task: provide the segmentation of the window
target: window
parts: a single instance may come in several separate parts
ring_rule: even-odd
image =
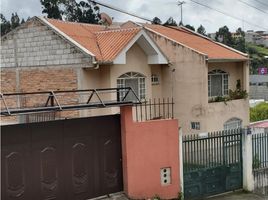
[[[200,130],[200,122],[191,122],[191,129]]]
[[[242,126],[242,120],[237,118],[233,118],[231,119],[230,119],[224,123],[224,130],[228,130],[241,128]]]
[[[214,97],[228,95],[228,74],[225,72],[221,70],[213,70],[208,73],[208,96],[210,97]]]
[[[153,74],[152,73],[151,78],[152,85],[158,85],[159,83],[159,77],[157,75]]]
[[[140,100],[144,100],[145,98],[145,76],[139,73],[133,72],[129,72],[120,76],[117,80],[117,86],[118,88],[127,87],[131,87]],[[136,102],[136,97],[131,93],[130,92],[126,98],[126,100],[135,100]],[[119,95],[120,100],[122,100],[122,99],[126,93],[125,91],[121,91]]]

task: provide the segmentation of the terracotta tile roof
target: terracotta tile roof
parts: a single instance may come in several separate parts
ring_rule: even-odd
[[[112,61],[138,32],[142,29],[138,28],[120,29],[116,28],[111,30],[104,27],[106,26],[81,23],[66,22],[59,20],[50,19],[46,19],[48,22],[66,34],[71,38],[77,42],[82,46],[91,52],[95,55],[97,60],[105,62]]]
[[[142,28],[142,27],[130,21],[123,23],[123,27],[117,26],[112,26],[108,28],[101,25],[97,25],[81,23],[67,22],[59,20],[49,19],[45,18],[45,20],[67,35],[82,46],[95,55],[98,61],[108,62],[113,60],[131,40]],[[210,40],[193,33],[185,29],[179,28],[171,28],[158,25],[143,24],[145,27],[150,29],[190,48],[207,55],[209,59],[240,59],[244,60],[248,58],[247,57],[228,48],[218,44]]]
[[[144,24],[144,26],[171,39],[176,41],[197,51],[207,55],[209,59],[240,59],[244,60],[249,58],[235,51],[216,43],[216,42],[212,41],[209,39],[205,38],[193,33],[192,32],[185,29],[179,28],[172,28],[159,25],[156,25]]]
[[[96,33],[98,43],[102,56],[103,60],[108,61],[112,61],[118,54],[132,39],[141,29],[142,28],[132,28],[128,29],[122,29],[116,30],[104,31]]]

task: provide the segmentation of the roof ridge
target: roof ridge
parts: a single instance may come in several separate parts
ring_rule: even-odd
[[[112,32],[116,32],[127,31],[128,30],[129,31],[137,29],[137,30],[141,30],[143,28],[141,27],[134,27],[132,28],[121,28],[108,30],[104,30],[93,32],[96,34],[100,34]]]
[[[98,24],[94,24],[82,22],[78,22],[66,21],[58,19],[49,18],[45,17],[42,17],[46,20],[48,20],[57,21],[62,23],[71,24],[76,24],[89,26],[93,26],[106,27],[104,25]]]

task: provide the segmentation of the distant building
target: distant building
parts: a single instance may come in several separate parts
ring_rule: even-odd
[[[246,42],[248,42],[259,45],[264,45],[262,46],[268,47],[268,32],[262,31],[255,31],[255,32],[252,30],[250,30],[245,33],[245,38]]]
[[[266,47],[268,47],[268,32],[264,31],[260,31],[248,30],[249,31],[245,32],[245,41],[249,43],[252,43],[258,45],[262,45]],[[233,38],[238,38],[242,37],[242,35],[235,32],[233,33],[231,33]],[[208,36],[209,37],[214,40],[216,40],[216,33],[209,33]],[[222,40],[223,39],[219,37],[218,39],[221,43]]]

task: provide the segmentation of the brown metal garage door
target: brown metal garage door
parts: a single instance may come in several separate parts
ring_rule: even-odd
[[[46,200],[59,199],[82,200],[120,191],[123,189],[122,178],[120,120],[120,115],[73,119],[25,124],[1,126],[1,148],[2,152],[1,173],[1,193],[3,200]]]

